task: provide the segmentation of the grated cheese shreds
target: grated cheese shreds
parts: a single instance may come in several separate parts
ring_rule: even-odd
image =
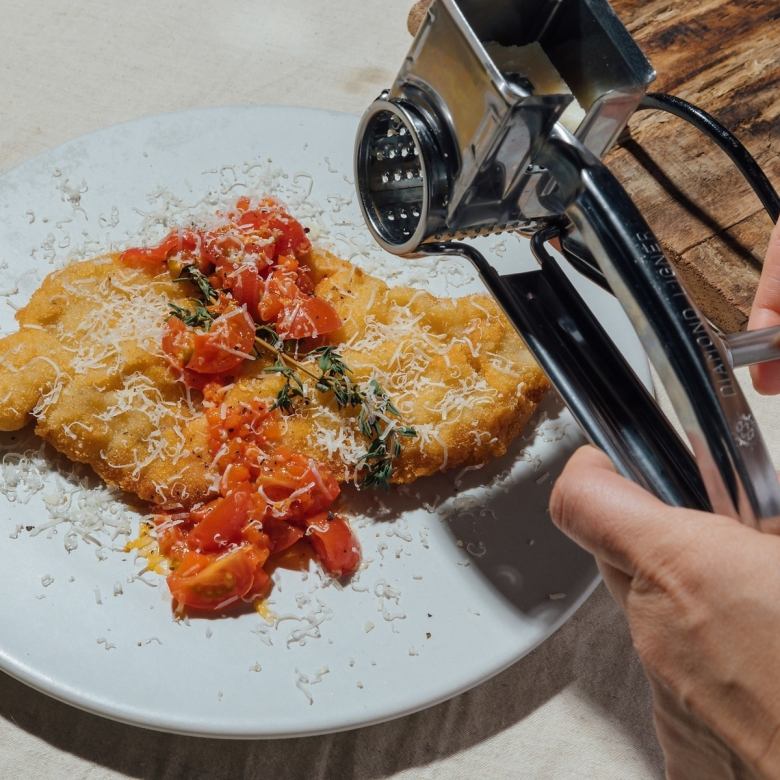
[[[45,533],[64,526],[63,543],[68,552],[75,550],[82,541],[101,547],[121,549],[124,539],[132,533],[139,515],[122,502],[120,492],[98,481],[88,468],[59,456],[47,445],[26,432],[18,442],[0,444],[0,493],[11,505],[24,506],[41,502],[45,508],[47,518],[28,526],[30,536]]]

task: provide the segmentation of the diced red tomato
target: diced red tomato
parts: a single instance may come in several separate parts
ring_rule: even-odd
[[[237,490],[246,489],[251,478],[251,472],[248,466],[242,463],[233,462],[229,462],[224,470],[222,476],[220,483],[220,492],[224,497]]]
[[[167,321],[163,330],[162,345],[163,350],[173,361],[176,365],[181,367],[186,365],[192,357],[194,352],[195,334],[193,330],[185,325],[183,321],[175,317],[170,317]]]
[[[303,265],[297,271],[297,286],[303,294],[309,296],[314,295],[315,289],[315,284],[310,271],[307,266]]]
[[[184,531],[180,525],[175,525],[166,528],[157,534],[158,545],[160,552],[164,555],[172,557],[179,557],[178,553],[186,552],[186,544]],[[158,522],[163,522],[168,519],[166,515],[160,515]]]
[[[219,316],[212,324],[208,331],[196,333],[193,354],[185,367],[198,373],[211,374],[223,373],[234,369],[241,365],[253,348],[256,328],[244,309],[240,309]]]
[[[301,297],[285,308],[277,326],[277,330],[281,338],[300,339],[325,335],[334,331],[341,327],[342,322],[337,312],[329,302],[321,298],[313,297]]]
[[[262,322],[275,322],[282,314],[286,306],[301,297],[301,293],[296,284],[297,276],[292,272],[277,268],[273,270],[266,280],[259,302],[258,309],[259,317]]]
[[[249,592],[252,598],[260,598],[266,596],[270,590],[272,583],[271,577],[268,573],[262,566],[258,566],[255,571],[253,582]]]
[[[235,256],[239,257],[245,252],[244,243],[239,233],[228,225],[222,230],[202,233],[201,252],[200,251],[201,266],[200,270],[207,272],[214,268],[229,268],[232,260]]]
[[[177,604],[195,609],[213,610],[226,607],[240,599],[256,595],[253,589],[267,586],[267,576],[262,568],[268,556],[268,551],[260,551],[249,545],[242,545],[220,556],[210,556],[191,551],[186,554],[175,571],[166,578],[172,595]]]
[[[131,248],[121,253],[120,260],[129,267],[142,269],[154,272],[159,272],[169,258],[180,252],[194,252],[200,244],[200,235],[194,231],[188,230],[173,230],[157,246],[148,248]]]
[[[261,524],[255,522],[251,522],[242,529],[241,536],[243,540],[253,545],[262,549],[268,549],[273,552],[273,548],[270,537],[263,531]]]
[[[236,309],[216,318],[207,332],[190,328],[177,318],[172,317],[167,321],[163,336],[162,345],[163,349],[177,365],[199,374],[220,374],[233,370],[241,365],[253,348],[255,335],[254,325],[244,309]]]
[[[187,542],[191,548],[203,552],[213,552],[221,550],[241,540],[241,532],[250,520],[250,515],[255,506],[251,495],[248,491],[242,490],[214,500],[206,507],[203,517],[187,535]]]
[[[300,528],[291,524],[284,519],[272,516],[268,516],[263,522],[263,529],[270,539],[270,545],[272,553],[276,554],[289,548],[303,537],[304,531]]]
[[[360,556],[359,545],[348,524],[340,517],[334,516],[329,519],[327,511],[307,519],[307,536],[319,560],[326,572],[337,577],[348,576],[356,571],[360,562]]]
[[[324,468],[305,456],[280,448],[267,458],[261,467],[256,483],[266,497],[273,502],[288,502],[285,508],[285,515],[291,522],[298,522],[331,506],[340,493],[340,488],[335,478]]]
[[[240,225],[249,225],[256,229],[265,230],[276,239],[272,259],[280,255],[304,256],[311,250],[311,244],[304,229],[299,222],[288,215],[276,204],[271,204],[243,212],[236,223]]]
[[[227,287],[238,304],[246,306],[248,312],[254,317],[258,317],[258,308],[261,292],[261,283],[259,274],[256,267],[252,265],[244,265],[237,270],[227,275],[225,281]]]

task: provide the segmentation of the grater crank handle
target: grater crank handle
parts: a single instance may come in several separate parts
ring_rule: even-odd
[[[551,380],[575,418],[591,441],[605,451],[622,474],[640,484],[669,504],[709,510],[709,502],[693,458],[649,393],[552,258],[540,270],[501,277],[478,251],[468,244],[447,243],[422,245],[419,250],[430,254],[460,255],[470,260],[495,298]]]
[[[608,283],[628,315],[663,382],[692,446],[713,510],[760,528],[762,519],[780,516],[780,485],[758,426],[735,378],[721,341],[687,294],[645,220],[616,179],[601,162],[580,145],[567,131],[557,126],[538,151],[537,162],[546,166],[556,185],[545,190],[549,205],[566,214],[578,229]]]

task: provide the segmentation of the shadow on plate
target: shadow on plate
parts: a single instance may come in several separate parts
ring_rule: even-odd
[[[550,521],[547,507],[552,486],[574,448],[584,440],[569,436],[565,445],[545,448],[543,463],[539,456],[526,457],[543,424],[559,430],[574,429],[574,423],[556,394],[550,392],[527,427],[527,432],[513,443],[506,455],[479,468],[429,477],[392,491],[392,501],[388,501],[386,493],[348,489],[344,504],[357,514],[365,515],[375,522],[397,522],[405,512],[424,506],[432,508],[448,530],[452,545],[461,549],[470,566],[479,572],[514,608],[531,617],[540,609],[548,608],[551,598],[566,604],[569,594],[580,594],[597,573],[592,557],[559,532]]]

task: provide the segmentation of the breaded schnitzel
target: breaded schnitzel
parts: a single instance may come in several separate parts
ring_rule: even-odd
[[[90,464],[103,479],[156,504],[203,498],[209,490],[208,460],[200,412],[172,371],[159,345],[170,301],[184,303],[188,292],[165,275],[150,279],[147,273],[125,267],[114,254],[70,265],[48,276],[17,316],[19,331],[0,340],[0,430],[10,431],[22,428],[33,417],[36,433],[72,460]]]
[[[47,277],[28,305],[18,312],[19,331],[0,340],[0,431],[18,430],[34,419],[36,433],[71,459],[90,464],[103,479],[160,506],[191,505],[215,493],[218,475],[213,468],[200,392],[184,385],[160,343],[172,303],[184,308],[198,294],[194,284],[173,281],[167,272],[154,275],[126,266],[115,254],[69,265]],[[531,415],[549,384],[495,303],[486,294],[446,300],[409,287],[392,287],[328,253],[312,250],[308,260],[316,296],[330,302],[343,324],[316,343],[335,345],[356,382],[378,381],[415,435],[405,439],[392,471],[391,482],[404,483],[443,469],[478,464],[504,453]],[[367,445],[354,407],[342,408],[308,381],[309,401],[283,417],[284,446],[322,461],[342,482],[354,477]],[[260,352],[256,360],[245,362],[225,389],[225,405],[260,399],[273,400],[285,382],[282,376],[265,372],[275,359]]]

